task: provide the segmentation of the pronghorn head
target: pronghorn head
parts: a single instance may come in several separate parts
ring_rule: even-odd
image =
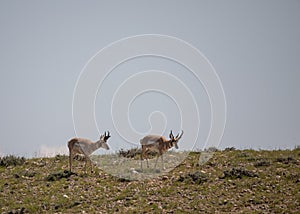
[[[111,137],[109,132],[108,130],[107,135],[105,131],[104,135],[101,135],[100,138],[100,147],[105,149],[108,150],[109,150],[109,147],[107,143],[105,142]]]
[[[179,132],[176,136],[175,138],[172,132],[172,129],[169,135],[171,142],[172,146],[174,143],[174,146],[177,150],[178,148],[178,142],[182,136],[183,134],[183,130],[182,132],[179,136]]]

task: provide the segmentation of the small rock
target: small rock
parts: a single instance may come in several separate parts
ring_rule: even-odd
[[[162,177],[162,180],[168,180],[169,178],[169,177],[165,175],[165,176]]]
[[[132,169],[131,167],[130,172],[134,174],[138,174],[140,173],[133,168]]]

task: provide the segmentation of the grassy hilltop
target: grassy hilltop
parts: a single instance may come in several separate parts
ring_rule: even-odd
[[[0,213],[39,213],[43,212],[54,213],[125,213],[197,213],[236,212],[296,213],[300,213],[300,149],[271,151],[237,150],[232,148],[224,151],[217,151],[209,161],[202,165],[198,165],[199,153],[193,152],[178,166],[167,174],[153,179],[134,181],[114,177],[99,169],[92,173],[85,173],[82,162],[75,161],[74,174],[68,173],[68,156],[57,156],[53,158],[19,159],[15,157],[3,157],[0,162]]]

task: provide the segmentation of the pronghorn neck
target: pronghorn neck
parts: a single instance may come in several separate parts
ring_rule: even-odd
[[[95,148],[97,149],[101,147],[101,143],[102,141],[100,139],[94,143]]]
[[[89,149],[91,152],[97,150],[99,147],[100,149],[101,143],[101,141],[99,140],[95,142],[93,142],[89,145]]]

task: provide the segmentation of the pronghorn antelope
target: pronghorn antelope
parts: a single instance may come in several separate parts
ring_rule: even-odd
[[[141,156],[141,169],[142,167],[143,157],[145,156],[148,151],[154,151],[158,152],[158,155],[155,164],[155,169],[157,164],[159,156],[161,156],[163,170],[164,168],[163,154],[167,151],[174,146],[177,150],[178,149],[178,145],[177,144],[183,134],[183,130],[182,133],[179,135],[178,133],[176,137],[173,136],[172,129],[169,135],[170,140],[167,140],[165,137],[156,135],[148,135],[144,137],[144,138],[140,140],[140,143],[142,147]],[[147,162],[147,166],[149,169],[148,159],[147,155],[146,157]]]
[[[90,140],[82,138],[74,138],[69,141],[68,140],[69,156],[69,161],[70,173],[72,169],[72,160],[75,154],[81,154],[85,156],[85,169],[86,171],[87,161],[89,161],[91,166],[91,171],[92,169],[92,163],[90,158],[89,157],[93,152],[99,148],[103,148],[107,150],[109,150],[109,147],[107,143],[105,142],[107,141],[109,137],[111,137],[109,132],[108,130],[108,134],[104,133],[104,135],[101,135],[99,140],[95,142],[93,142]]]

